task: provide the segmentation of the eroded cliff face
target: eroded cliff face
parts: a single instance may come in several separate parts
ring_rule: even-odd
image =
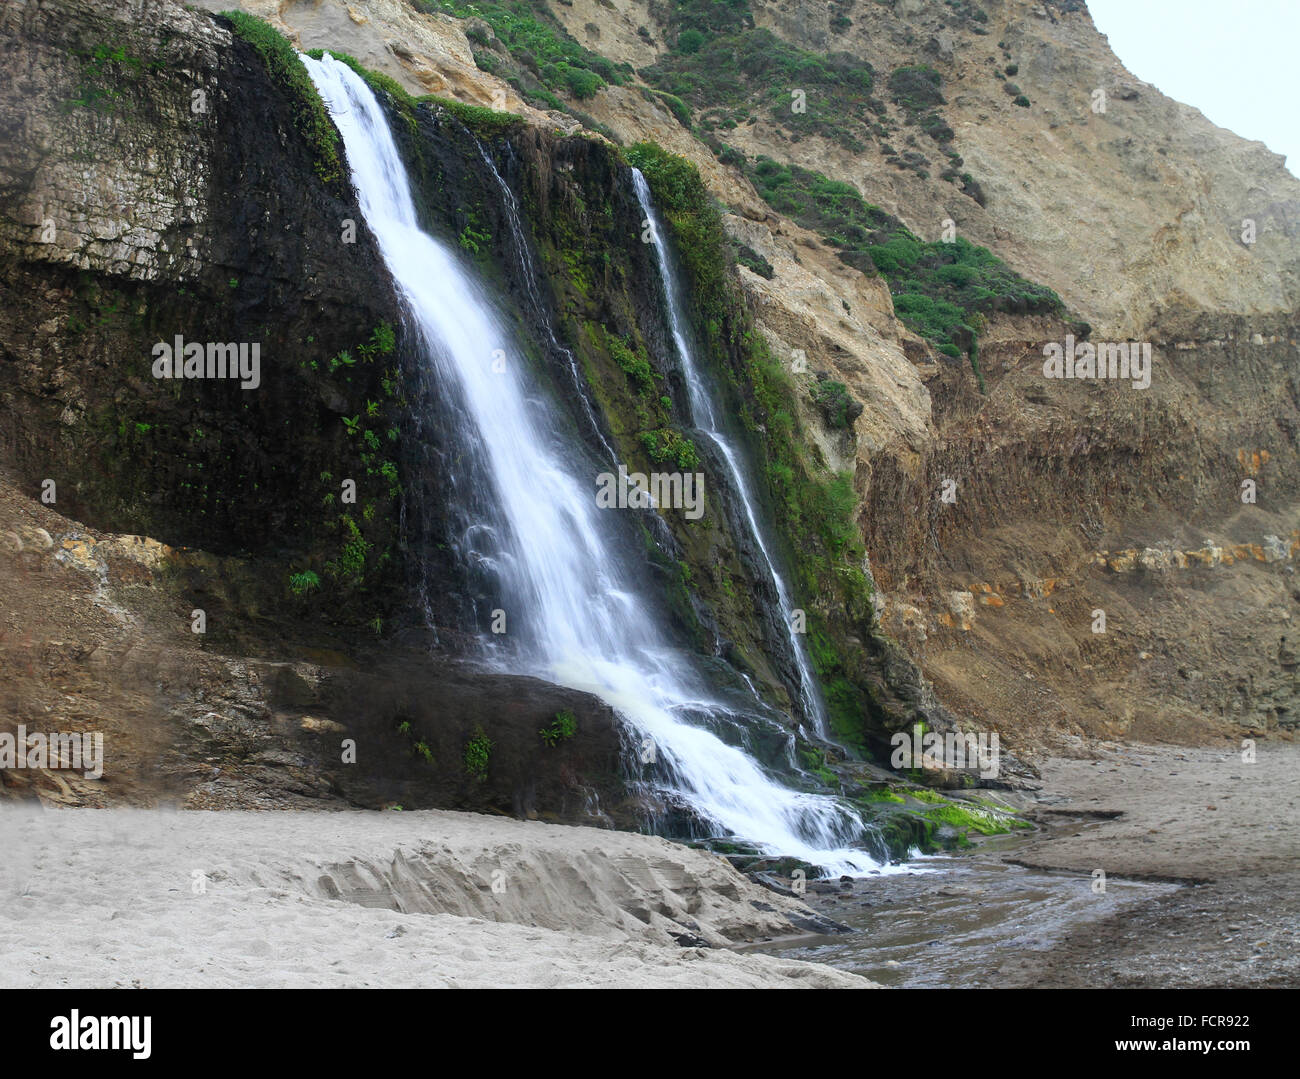
[[[887,303],[863,303],[870,284],[745,192],[744,165],[720,169],[716,153],[694,151],[717,195],[737,210],[730,227],[777,270],[770,280],[739,270],[774,345],[840,377],[866,406],[854,444],[828,447],[855,461],[862,523],[883,601],[882,624],[919,659],[945,704],[1021,745],[1077,734],[1182,737],[1295,729],[1296,686],[1291,625],[1297,605],[1291,557],[1205,558],[1176,569],[1178,550],[1290,550],[1295,528],[1300,183],[1264,145],[1237,138],[1123,69],[1079,2],[948,4],[918,0],[847,4],[753,3],[752,25],[814,53],[846,52],[874,67],[876,102],[855,121],[851,149],[834,131],[800,130],[764,107],[736,125],[696,107],[692,116],[718,145],[824,173],[904,220],[921,239],[939,239],[945,223],[1059,293],[1072,316],[1090,322],[1092,341],[1149,341],[1154,353],[1151,388],[1044,379],[1042,346],[1081,329],[1054,319],[992,316],[979,341],[987,390],[897,326]],[[673,4],[576,0],[553,9],[579,42],[644,68],[670,55],[680,27]],[[912,64],[935,71],[949,141],[933,138],[893,90],[892,75]],[[644,106],[625,118],[613,88],[587,110],[623,134],[670,122]],[[1116,549],[1136,551],[1135,571],[1112,569]],[[952,173],[970,173],[978,190],[944,174],[954,153]],[[1106,633],[1093,632],[1095,611],[1107,612]],[[940,500],[946,480],[955,483],[955,503]],[[1256,484],[1256,501],[1242,503],[1246,480]]]
[[[604,434],[632,461],[654,410],[613,358],[606,331],[643,348],[670,398],[673,377],[648,256],[629,240],[640,224],[612,146],[577,132],[587,120],[626,145],[647,138],[691,160],[726,211],[726,230],[772,271],[735,270],[754,325],[790,372],[809,459],[851,475],[877,596],[877,625],[822,598],[875,737],[918,719],[997,730],[1011,747],[1031,750],[1076,735],[1185,738],[1293,729],[1299,689],[1287,628],[1296,610],[1297,218],[1300,186],[1271,153],[1222,131],[1123,71],[1079,3],[948,5],[919,0],[813,7],[752,3],[752,25],[813,53],[846,51],[871,62],[881,112],[862,113],[859,143],[794,130],[762,110],[731,127],[682,110],[635,75],[559,112],[538,110],[489,67],[512,59],[488,26],[399,0],[244,3],[304,48],[340,48],[405,87],[517,113],[519,126],[478,130],[425,106],[401,132],[431,227],[452,240],[469,232],[483,271],[511,301],[523,335],[539,343],[545,317],[577,358]],[[216,639],[231,652],[268,647],[249,626],[263,614],[315,643],[331,619],[400,627],[403,597],[418,588],[450,643],[475,626],[474,582],[435,552],[450,526],[440,494],[453,453],[434,423],[411,425],[423,404],[387,279],[364,228],[343,248],[343,223],[360,217],[345,184],[322,179],[285,96],[252,48],[205,14],[170,4],[50,0],[0,12],[5,38],[0,240],[13,255],[3,273],[4,426],[7,461],[28,498],[56,477],[61,513],[246,559],[216,588],[210,572],[174,595],[174,618],[217,603]],[[760,154],[846,182],[929,241],[946,223],[1062,296],[1067,316],[990,314],[978,338],[982,391],[969,364],[943,355],[896,317],[888,280],[848,265],[824,238],[776,212],[750,182]],[[721,519],[703,530],[655,527],[641,553],[679,635],[754,676],[779,706],[791,675],[743,540]],[[588,49],[639,71],[668,55],[679,31],[670,5],[576,0],[549,9]],[[270,395],[211,385],[162,386],[149,375],[152,345],[177,333],[201,341],[260,340]],[[1093,341],[1150,341],[1154,354],[1151,388],[1043,379],[1043,344],[1087,331]],[[379,483],[355,512],[364,572],[334,595],[289,592],[290,575],[340,567],[351,532],[329,497],[346,477],[378,474],[348,423],[374,405],[368,422],[401,480]],[[938,71],[950,140],[940,146],[887,88],[891,71],[920,63]],[[541,309],[533,309],[483,149],[523,201],[545,284]],[[841,381],[865,409],[850,428],[830,426],[810,398],[819,376]],[[560,358],[539,344],[536,367],[558,398],[574,392]],[[340,364],[387,322],[399,330],[393,353]],[[597,717],[582,767],[603,775],[611,746]],[[546,802],[580,818],[581,786],[559,784]],[[482,711],[466,707],[455,729],[469,739]],[[941,175],[955,153],[976,185]],[[546,700],[512,738],[566,703]],[[1256,243],[1240,242],[1245,218],[1256,222]],[[375,724],[397,725],[395,697]],[[620,804],[617,784],[600,788],[605,804]],[[1256,482],[1256,502],[1241,502],[1244,479]],[[350,628],[327,642],[349,652]],[[433,577],[400,572],[418,561]]]

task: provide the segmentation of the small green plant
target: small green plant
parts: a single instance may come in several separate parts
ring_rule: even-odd
[[[305,570],[289,575],[289,591],[296,596],[302,596],[310,592],[318,590],[321,586],[321,581],[317,573],[310,570]]]
[[[852,397],[844,383],[827,379],[819,382],[812,389],[812,399],[821,411],[828,426],[833,429],[841,429],[851,426],[864,407]]]
[[[577,730],[577,721],[574,713],[566,709],[556,713],[551,723],[546,727],[539,730],[539,734],[545,743],[553,748],[560,742],[573,737]]]
[[[653,463],[674,463],[681,471],[692,471],[698,468],[700,464],[698,452],[693,442],[672,429],[666,428],[641,433],[638,438]]]
[[[471,778],[481,781],[486,779],[491,752],[494,744],[479,727],[474,736],[466,744],[464,750],[464,767]]]
[[[458,238],[459,245],[465,250],[477,255],[481,253],[486,247],[491,238],[490,233],[475,229],[471,222],[464,227]]]
[[[610,334],[605,337],[609,354],[640,390],[646,391],[654,389],[656,375],[643,349],[639,348],[635,351],[620,337]]]
[[[423,741],[418,741],[414,747],[414,751],[428,763],[433,764],[434,758],[430,747]]]

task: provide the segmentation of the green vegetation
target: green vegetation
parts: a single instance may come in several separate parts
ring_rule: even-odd
[[[975,24],[986,24],[989,16],[971,0],[944,0],[945,4],[958,16]],[[982,29],[982,25],[975,25],[971,27],[976,33],[987,34],[987,30]]]
[[[138,76],[145,72],[162,71],[166,66],[163,60],[157,58],[149,60],[128,53],[123,45],[113,46],[102,43],[89,52],[78,52],[83,61],[75,96],[65,101],[62,106],[65,111],[72,108],[89,108],[100,113],[111,113],[123,105],[126,97],[121,88],[125,74]]]
[[[477,18],[487,23],[500,44],[528,75],[548,91],[566,94],[578,100],[590,99],[606,84],[620,85],[626,81],[626,73],[608,59],[586,49],[573,39],[542,2],[523,0],[441,0],[423,6],[424,10],[441,12],[460,19]],[[490,50],[495,43],[486,35],[477,32],[471,39],[479,48],[475,50],[476,64],[488,71],[496,62]]]
[[[828,426],[833,429],[848,428],[863,410],[862,404],[853,399],[844,383],[826,379],[818,381],[812,390],[811,397],[822,413]]]
[[[893,70],[887,82],[893,101],[901,106],[907,113],[920,114],[946,102],[940,90],[941,80],[939,73],[927,65],[909,65]]]
[[[481,781],[486,779],[491,752],[494,744],[479,727],[472,738],[465,744],[463,757],[465,770],[471,778]]]
[[[321,585],[320,577],[314,571],[306,570],[290,575],[288,583],[289,591],[297,597],[319,589]]]
[[[865,149],[863,111],[870,96],[874,75],[871,65],[847,53],[819,54],[784,43],[767,29],[746,28],[732,4],[688,4],[689,17],[700,23],[679,31],[676,51],[661,58],[659,62],[638,72],[645,81],[705,113],[700,126],[707,132],[719,127],[733,127],[751,117],[751,110],[763,110],[798,137],[818,134],[856,152]]]
[[[861,793],[855,797],[854,801],[861,803],[878,803],[905,804],[906,798],[896,793],[891,788],[883,787],[876,789],[870,789]]]
[[[1006,820],[1007,814],[997,813],[991,810],[974,807],[969,808],[949,802],[927,811],[923,815],[934,822],[965,831],[973,831],[981,835],[1008,834],[1011,829]]]
[[[393,560],[392,504],[401,497],[400,476],[396,460],[385,457],[381,451],[397,442],[397,432],[378,401],[371,400],[354,416],[340,416],[350,456],[338,463],[339,476],[357,478],[358,505],[340,504],[333,471],[320,472],[320,482],[329,487],[320,498],[325,512],[323,530],[337,537],[332,556],[325,558],[320,566],[326,576],[345,591],[360,592],[367,589]],[[307,366],[342,396],[351,397],[355,379],[363,378],[362,369],[380,362],[395,351],[396,335],[392,326],[382,323],[374,328],[366,341],[338,353],[323,363],[314,360]],[[298,597],[320,589],[321,579],[314,570],[304,570],[290,577],[290,591]],[[378,381],[396,385],[397,369],[387,367]]]
[[[935,343],[939,350],[955,357],[972,351],[979,326],[978,314],[993,311],[1060,313],[1064,305],[1052,289],[1025,280],[991,252],[958,236],[953,243],[922,241],[889,214],[866,202],[852,185],[831,180],[819,173],[760,157],[748,172],[758,191],[772,207],[821,236],[845,262],[867,273],[877,271],[889,281],[897,313],[907,326]]]
[[[629,378],[642,391],[652,391],[655,387],[657,377],[643,346],[638,345],[635,351],[629,347],[625,340],[613,334],[607,334],[605,340],[610,355]]]
[[[342,169],[338,146],[339,137],[323,103],[293,47],[288,40],[264,20],[240,11],[226,11],[220,16],[230,24],[232,31],[252,45],[262,58],[272,78],[288,96],[298,126],[312,150],[315,160],[315,170],[325,183],[334,184],[342,179]]]
[[[775,275],[774,269],[768,260],[747,245],[732,239],[733,256],[737,262],[759,275],[769,280],[773,279]]]
[[[553,748],[561,742],[573,737],[577,731],[577,720],[573,712],[566,709],[557,712],[549,725],[538,732],[542,739],[548,746]]]
[[[839,786],[838,776],[826,765],[825,752],[821,747],[801,745],[798,750],[799,756],[805,769],[819,778],[823,785],[835,789]]]
[[[469,215],[469,221],[465,226],[458,237],[458,242],[462,249],[477,255],[486,250],[491,238],[490,233],[474,228],[476,219],[472,210]]]
[[[669,428],[641,432],[638,437],[649,458],[656,464],[668,462],[675,464],[680,471],[693,471],[699,467],[700,461],[696,448],[692,442],[677,431]]]

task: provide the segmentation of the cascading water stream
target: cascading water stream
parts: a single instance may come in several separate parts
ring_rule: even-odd
[[[531,249],[524,236],[518,202],[513,191],[501,175],[491,157],[481,143],[475,140],[479,152],[501,191],[515,255],[522,269],[522,276],[534,313],[547,336],[551,349],[564,357],[585,417],[605,455],[606,462],[617,463],[617,455],[606,439],[584,390],[583,381],[573,351],[560,344],[555,335],[539,291],[539,274],[534,262]]]
[[[754,496],[738,450],[725,432],[716,412],[713,401],[688,340],[688,332],[666,238],[655,210],[648,184],[640,170],[633,169],[634,187],[652,237],[665,296],[669,326],[687,388],[687,400],[692,426],[709,440],[729,475],[733,491],[740,502],[745,522],[777,597],[790,651],[799,675],[799,692],[804,714],[822,738],[829,738],[825,707],[812,672],[808,655],[800,634],[795,631],[794,609],[787,586],[777,567],[757,518]]]
[[[457,395],[465,429],[455,432],[466,453],[475,455],[490,489],[478,502],[502,552],[494,567],[509,615],[509,647],[494,654],[500,669],[527,673],[595,694],[609,703],[637,735],[654,745],[656,784],[710,824],[771,853],[796,857],[835,873],[859,874],[882,867],[854,845],[870,832],[853,809],[828,796],[790,790],[771,779],[745,751],[720,739],[707,725],[736,711],[718,700],[690,655],[669,646],[647,604],[613,553],[610,513],[596,507],[595,484],[579,482],[583,473],[545,401],[526,395],[527,364],[482,287],[450,247],[420,231],[406,171],[383,112],[368,86],[349,67],[328,56],[302,60],[340,130],[361,212],[394,280],[411,329],[445,393]]]

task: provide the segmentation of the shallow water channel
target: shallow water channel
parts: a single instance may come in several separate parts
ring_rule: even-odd
[[[998,986],[997,971],[1008,950],[1050,950],[1055,941],[1090,921],[1108,917],[1179,887],[1175,885],[1107,879],[1104,892],[1095,892],[1091,878],[1072,873],[1050,872],[1007,864],[1025,840],[1020,835],[990,837],[966,852],[918,858],[906,864],[913,871],[847,881],[812,881],[805,899],[818,912],[853,929],[852,933],[797,937],[751,945],[746,948],[780,956],[823,963],[862,975],[885,986],[904,988],[989,988]],[[1096,825],[1074,821],[1061,824],[1075,833]]]

